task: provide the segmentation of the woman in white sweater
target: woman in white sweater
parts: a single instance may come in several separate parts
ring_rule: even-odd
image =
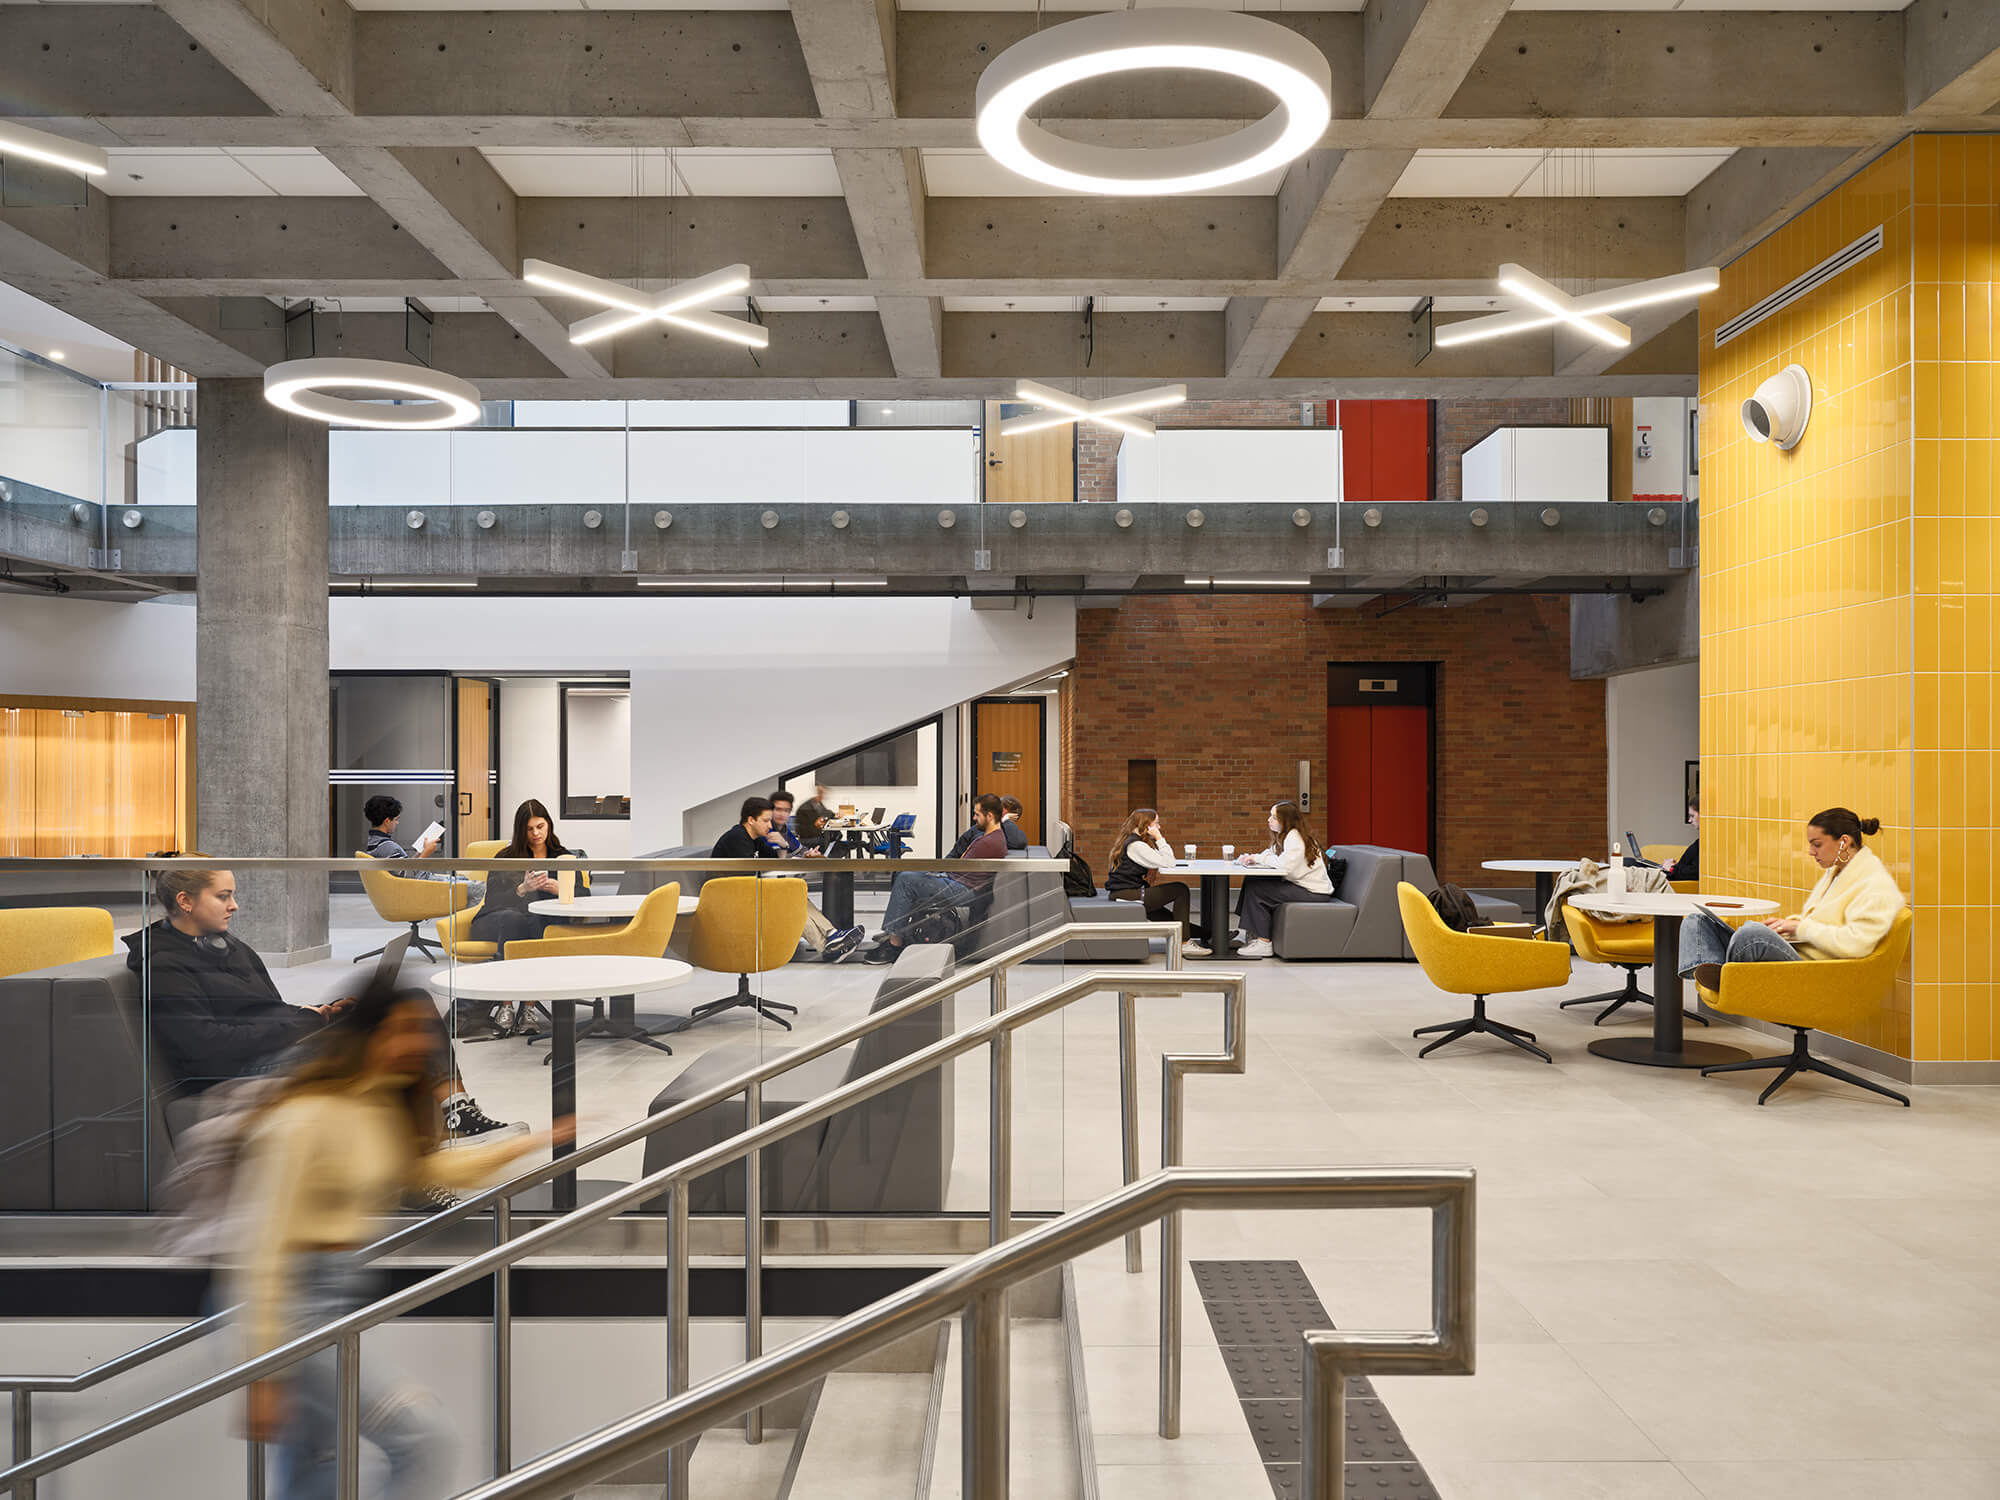
[[[1190,888],[1185,881],[1157,881],[1154,873],[1172,867],[1175,858],[1161,828],[1158,812],[1150,807],[1134,809],[1112,844],[1107,864],[1106,892],[1112,900],[1142,901],[1148,919],[1177,921],[1182,928],[1184,956],[1208,957],[1211,950],[1197,941],[1190,919]]]
[[[1681,926],[1679,972],[1687,979],[1701,966],[1743,962],[1862,958],[1873,952],[1889,931],[1906,900],[1880,858],[1864,846],[1864,836],[1879,832],[1879,819],[1863,819],[1844,807],[1817,813],[1807,826],[1807,851],[1822,871],[1800,914],[1749,922],[1734,930],[1708,911],[1699,911]]]
[[[1237,918],[1246,940],[1238,951],[1240,957],[1261,958],[1274,954],[1271,940],[1278,906],[1290,903],[1330,901],[1333,897],[1332,880],[1324,864],[1322,847],[1305,827],[1298,806],[1288,801],[1272,806],[1267,823],[1274,840],[1267,851],[1239,856],[1237,863],[1250,868],[1267,869],[1273,874],[1244,880],[1238,899]]]
[[[437,1010],[429,996],[378,983],[315,1037],[315,1052],[250,1126],[235,1186],[235,1208],[249,1234],[238,1276],[249,1355],[254,1356],[362,1306],[383,1290],[378,1277],[352,1253],[370,1237],[372,1222],[395,1207],[405,1188],[470,1188],[489,1180],[511,1161],[574,1135],[574,1120],[560,1121],[556,1132],[439,1149],[441,1125],[433,1084]],[[285,1500],[312,1500],[334,1494],[338,1374],[331,1348],[249,1388],[248,1433],[254,1439],[278,1444],[276,1493]],[[435,1395],[395,1375],[382,1357],[372,1354],[360,1366],[360,1434],[388,1459],[388,1494],[399,1500],[427,1500],[449,1487],[452,1432]]]

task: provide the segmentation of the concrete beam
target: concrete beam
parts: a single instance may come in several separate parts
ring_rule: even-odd
[[[1538,332],[1432,352],[1419,368],[1416,356],[1420,349],[1417,326],[1404,313],[1314,313],[1274,373],[1279,379],[1419,377],[1439,381],[1476,376],[1548,376],[1553,373],[1550,335]]]
[[[897,374],[879,317],[869,313],[775,313],[765,319],[771,330],[770,347],[757,352],[698,335],[668,331],[655,335],[636,332],[620,338],[611,352],[614,373],[619,379],[659,379],[858,380],[894,378]]]
[[[838,118],[895,116],[898,13],[893,0],[800,0],[789,9],[821,115]]]
[[[927,206],[919,152],[908,150],[837,150],[833,153],[851,224],[870,279],[920,281],[925,273],[926,215]]]
[[[1698,575],[1691,571],[1674,578],[1662,596],[1636,602],[1620,594],[1574,599],[1570,616],[1572,678],[1599,678],[1644,668],[1699,660],[1700,648]]]
[[[378,280],[448,277],[449,271],[376,203],[356,197],[179,198],[124,197],[110,200],[111,271],[120,279],[198,282],[208,278],[281,274],[301,288],[322,277],[364,274]]]
[[[741,261],[750,264],[763,293],[770,279],[865,282],[869,274],[845,203],[833,198],[576,199],[531,197],[519,200],[518,243],[521,256],[542,258],[595,275],[622,280],[682,277]],[[591,310],[565,298],[553,306]],[[869,290],[864,283],[844,288],[850,294]]]
[[[1667,198],[1596,198],[1583,201],[1549,198],[1453,199],[1397,199],[1391,199],[1368,227],[1342,269],[1343,278],[1423,280],[1430,277],[1481,275],[1489,280],[1503,261],[1539,258],[1549,244],[1559,244],[1596,278],[1616,282],[1669,274],[1683,269],[1685,229],[1682,200]]]
[[[1910,111],[1926,115],[1983,114],[2000,102],[2000,6],[1952,0],[1916,0],[1902,14],[1904,29],[1905,104]]]
[[[1892,11],[1836,13],[1564,11],[1509,12],[1443,114],[1460,118],[1518,115],[1628,117],[1723,116],[1753,100],[1765,116],[1900,115],[1904,112],[1902,17]]]
[[[900,376],[923,378],[941,376],[944,318],[941,299],[933,297],[884,297],[877,299],[877,312],[895,371]]]
[[[535,114],[574,120],[625,116],[818,117],[820,106],[791,16],[779,11],[367,11],[356,17],[357,113],[371,115]]]
[[[1317,298],[1308,297],[1232,297],[1225,306],[1225,369],[1230,378],[1255,379],[1269,376],[1280,365],[1317,306]]]
[[[1486,50],[1511,5],[1511,0],[1376,0],[1365,13],[1364,48],[1368,115],[1380,118],[1428,118],[1442,115]]]
[[[1858,151],[1842,146],[1791,148],[1748,147],[1741,149],[1684,198],[1686,267],[1720,265],[1735,258],[1876,157],[1882,148],[1874,145]]]
[[[1693,317],[1688,302],[1663,306],[1643,307],[1618,317],[1632,329],[1632,344],[1623,348],[1614,348],[1562,325],[1552,330],[1554,372],[1559,375],[1585,376],[1602,374],[1646,352],[1670,329],[1676,329]],[[1692,359],[1679,366],[1692,375],[1697,367]]]
[[[1275,203],[1270,197],[1153,199],[1093,198],[933,198],[928,205],[927,261],[931,273],[938,278],[1001,278],[1023,282],[1066,277],[1101,283],[1102,279],[1263,280],[1274,276]]]
[[[945,315],[943,368],[952,378],[980,378],[1008,383],[1023,376],[1067,385],[1077,380],[1084,353],[1077,314],[962,313]],[[1081,371],[1084,379],[1179,379],[1220,376],[1224,370],[1224,316],[1211,312],[1167,311],[1155,313],[1098,314],[1095,319],[1095,346],[1090,365]]]
[[[240,0],[155,0],[159,8],[267,107],[278,114],[309,116],[350,113],[355,101],[355,13],[346,0],[261,0],[255,14]]]
[[[48,8],[0,7],[0,97],[7,101],[8,113],[28,117],[97,115],[107,103],[123,113],[165,116],[263,116],[269,108],[170,16],[152,5],[72,5]],[[97,144],[117,144],[122,138],[113,131]]]

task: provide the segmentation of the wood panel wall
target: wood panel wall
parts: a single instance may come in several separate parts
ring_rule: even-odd
[[[190,834],[192,759],[191,714],[172,710],[22,705],[18,700],[0,705],[0,853],[10,857],[140,857],[159,850],[187,848]]]

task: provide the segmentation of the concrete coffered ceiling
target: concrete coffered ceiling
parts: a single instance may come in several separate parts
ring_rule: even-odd
[[[1050,195],[1012,177],[978,151],[971,113],[980,70],[1039,23],[1035,0],[740,0],[692,5],[571,0],[180,0],[0,4],[0,113],[109,150],[112,171],[92,186],[11,163],[0,205],[0,281],[200,376],[253,376],[283,355],[278,303],[310,297],[339,316],[328,332],[347,353],[402,359],[404,296],[436,309],[435,362],[497,397],[988,396],[1020,378],[1074,374],[1079,298],[1096,297],[1095,377],[1114,387],[1183,379],[1196,397],[1691,391],[1695,334],[1683,307],[1636,319],[1632,351],[1587,350],[1543,334],[1412,357],[1409,309],[1427,295],[1445,320],[1505,306],[1492,281],[1500,261],[1560,259],[1603,284],[1729,259],[1909,131],[1991,129],[2000,99],[2000,3],[1914,0],[1283,0],[1259,12],[1309,37],[1332,64],[1336,114],[1320,146],[1285,171],[1214,196],[1139,200]],[[648,286],[743,260],[772,343],[760,353],[648,333],[581,349],[565,327],[591,310],[520,281],[528,256]],[[1046,124],[1078,138],[1130,145],[1198,139],[1234,128],[1263,109],[1255,93],[1198,74],[1067,90]],[[1118,7],[1124,0],[1055,0],[1040,16]]]

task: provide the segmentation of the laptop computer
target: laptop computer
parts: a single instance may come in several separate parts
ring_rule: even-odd
[[[871,821],[874,825],[882,825],[886,812],[886,807],[879,807],[874,809]]]
[[[1639,851],[1641,847],[1636,836],[1628,829],[1625,833],[1626,864],[1646,868],[1661,868],[1656,862],[1640,857]]]
[[[371,979],[375,982],[394,984],[397,980],[403,961],[411,940],[409,933],[405,932],[389,941],[382,951]]]

